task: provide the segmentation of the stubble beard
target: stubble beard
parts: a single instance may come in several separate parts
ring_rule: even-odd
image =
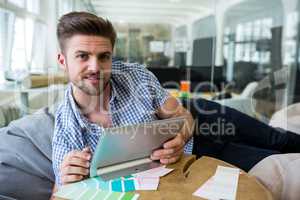
[[[105,89],[109,84],[109,82],[108,80],[106,81],[102,79],[100,79],[99,83],[99,87],[94,87],[90,85],[83,80],[77,81],[73,81],[73,84],[83,92],[88,95],[91,96],[98,96],[102,94]]]

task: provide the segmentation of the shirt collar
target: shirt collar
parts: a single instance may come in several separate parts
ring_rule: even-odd
[[[88,128],[87,124],[88,124],[86,119],[85,118],[82,114],[73,97],[73,91],[72,84],[73,86],[72,82],[71,85],[70,83],[67,89],[67,101],[70,103],[72,112],[74,113],[75,117],[79,124],[82,129],[86,129]]]

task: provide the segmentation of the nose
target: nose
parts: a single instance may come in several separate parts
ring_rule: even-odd
[[[88,69],[94,72],[99,72],[100,66],[101,65],[99,61],[96,57],[92,58],[90,60]]]

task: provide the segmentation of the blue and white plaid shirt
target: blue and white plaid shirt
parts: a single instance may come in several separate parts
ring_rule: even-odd
[[[111,116],[112,127],[153,121],[157,119],[155,112],[165,101],[170,94],[162,88],[156,77],[143,66],[138,64],[130,64],[116,61],[112,63],[111,88],[111,97],[109,103],[109,109]],[[92,153],[94,152],[98,141],[104,130],[104,128],[95,123],[89,122],[87,118],[81,114],[80,110],[77,106],[72,95],[72,87],[70,84],[65,93],[65,98],[63,102],[57,109],[55,117],[55,126],[54,135],[52,143],[53,153],[52,155],[53,167],[56,178],[56,184],[61,185],[59,167],[65,155],[72,150],[81,150],[88,145],[91,149]],[[191,153],[192,151],[193,140],[192,139],[185,145],[185,153]]]

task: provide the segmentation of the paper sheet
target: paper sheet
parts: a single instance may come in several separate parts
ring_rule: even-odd
[[[158,189],[159,181],[160,177],[164,176],[170,173],[174,169],[169,169],[165,167],[167,166],[163,166],[159,167],[148,170],[134,174],[133,175],[136,179],[136,189],[139,190],[156,190]]]
[[[238,180],[240,171],[239,169],[226,167],[218,166],[218,167],[214,176],[212,177],[207,181],[195,192],[192,194],[195,196],[201,197],[206,199],[215,200],[223,199],[230,200],[235,200],[236,198],[237,189],[238,185]]]
[[[159,167],[148,170],[134,174],[133,175],[133,176],[138,177],[162,177],[168,174],[174,170],[175,169],[170,169],[165,167],[167,166],[163,166]]]
[[[136,180],[136,190],[156,190],[158,189],[159,181],[159,177],[154,178],[152,177],[148,178],[150,177],[137,177]]]

